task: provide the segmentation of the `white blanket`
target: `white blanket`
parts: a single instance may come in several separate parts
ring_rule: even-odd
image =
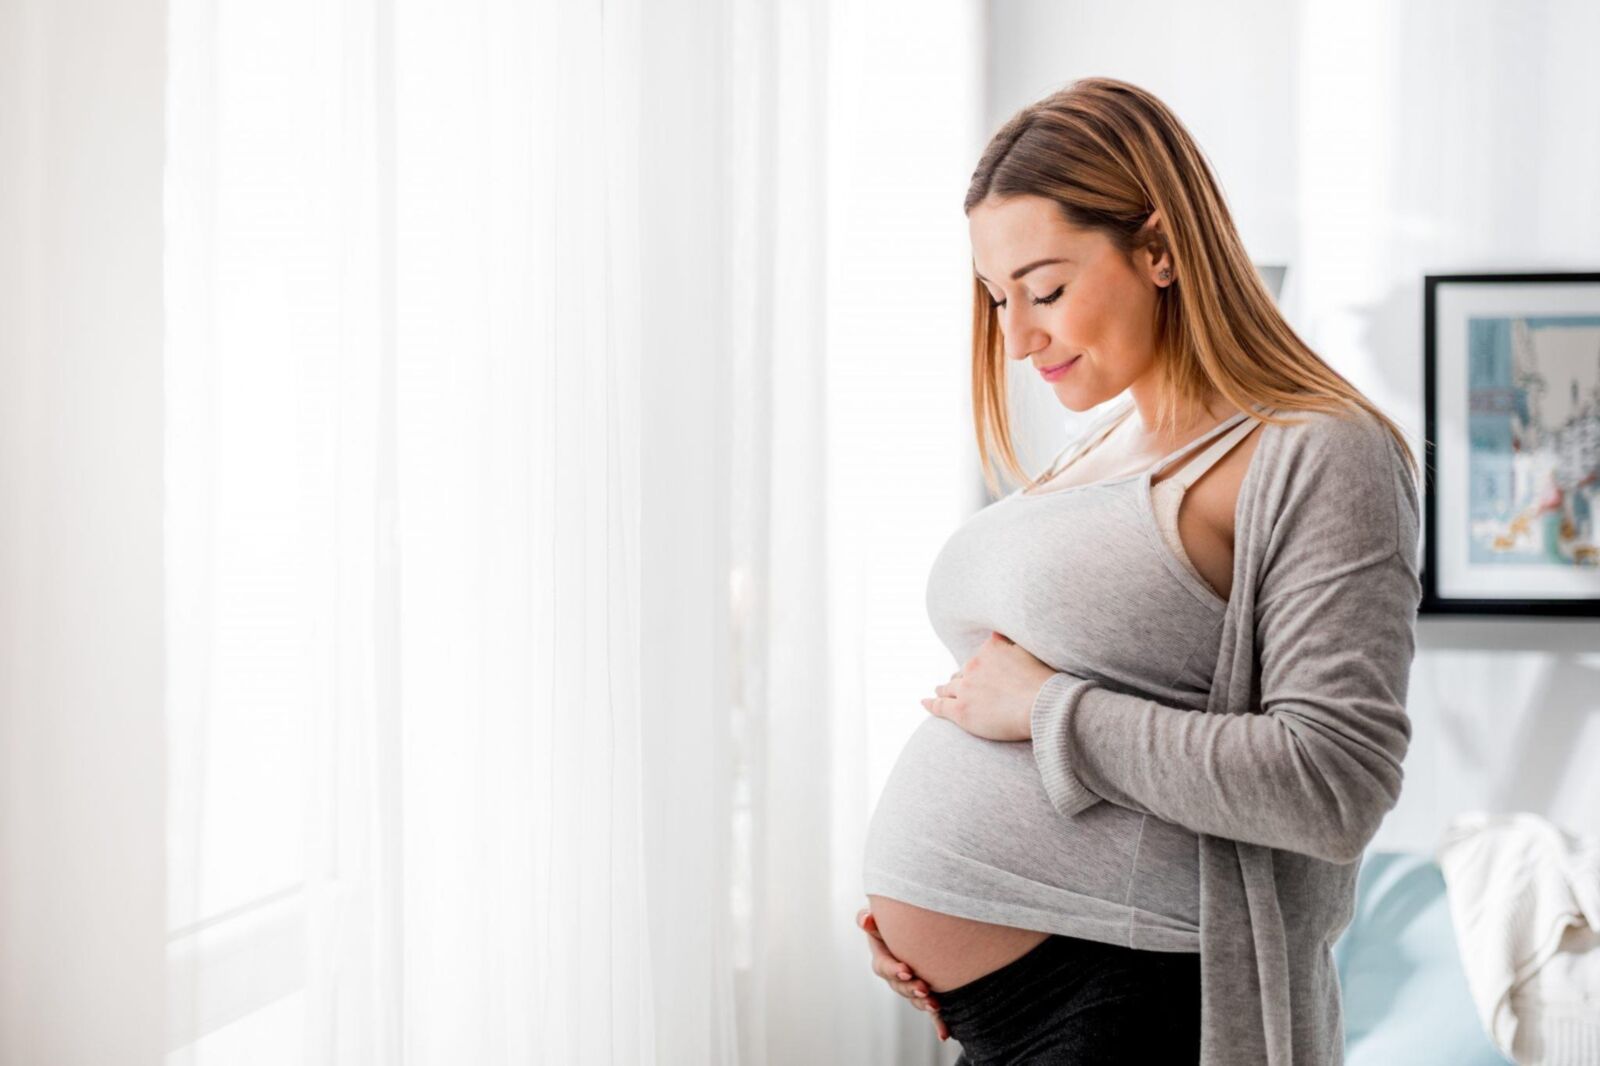
[[[1469,988],[1486,1031],[1502,1053],[1517,1063],[1556,1066],[1600,1066],[1600,835],[1574,836],[1535,814],[1468,812],[1457,816],[1446,828],[1434,853],[1444,877],[1452,920]]]

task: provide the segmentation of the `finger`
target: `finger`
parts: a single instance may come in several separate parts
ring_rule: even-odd
[[[919,1006],[934,1001],[934,993],[929,985],[901,962],[886,954],[881,958],[881,966],[875,964],[874,972],[881,977],[898,993]]]
[[[900,983],[905,987],[895,987],[901,994],[920,1002],[931,1000],[933,995],[931,988],[926,982],[917,977],[911,969],[890,953],[870,911],[864,910],[865,917],[860,919],[860,924],[876,940],[871,946],[875,952],[874,971],[894,985]],[[888,969],[888,974],[877,969],[879,961]],[[878,945],[883,945],[879,954]]]
[[[913,998],[919,1003],[932,1007],[934,1001],[932,991],[922,979],[913,977],[907,981]]]
[[[877,928],[875,922],[870,915],[861,923],[861,927],[868,936],[870,941],[874,941],[880,944],[886,944],[881,933]]]
[[[894,957],[888,950],[882,939],[868,934],[869,949],[872,953],[874,969],[881,969],[882,975],[886,977],[894,975],[906,969],[901,961]]]
[[[881,946],[881,941],[875,941],[870,945],[874,955],[872,970],[889,983],[896,992],[920,1004],[933,998],[933,992],[926,982],[915,975],[911,968],[890,954],[886,947]]]
[[[945,1040],[949,1038],[950,1032],[941,1015],[936,1012],[933,1016],[933,1021],[940,1040]]]
[[[871,938],[868,943],[873,956],[872,969],[881,977],[889,981],[910,982],[915,976],[907,965],[890,954],[880,938]]]
[[[887,943],[883,938],[883,933],[878,930],[878,920],[872,915],[872,911],[863,910],[856,917],[856,924],[870,936],[875,936],[879,943]],[[866,914],[866,917],[861,917],[861,914]]]
[[[869,934],[875,937],[880,941],[884,941],[882,935],[878,927],[874,916],[868,911],[863,927]]]

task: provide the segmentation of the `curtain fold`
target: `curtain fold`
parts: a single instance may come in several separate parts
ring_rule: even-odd
[[[882,316],[883,271],[913,292],[931,245],[907,236],[933,188],[949,218],[933,273],[963,296],[958,172],[918,184],[945,101],[918,84],[959,38],[903,48],[904,5],[847,21],[832,0],[427,4],[411,0],[173,0],[152,6],[16,0],[0,34],[4,222],[3,387],[5,758],[0,1058],[50,1062],[411,1064],[912,1062],[933,1057],[932,1028],[873,977],[859,929],[859,844],[885,752],[862,742],[866,703],[887,689],[900,727],[918,721],[907,670],[884,667],[880,647],[927,639],[916,592],[873,585],[887,612],[864,615],[861,538],[892,500],[857,509],[867,482],[923,453],[907,423],[871,410],[874,355],[941,336],[939,382],[964,382],[951,316]],[[950,4],[940,25],[968,28],[977,8]]]
[[[839,1060],[827,1025],[830,925],[850,921],[828,896],[828,731],[779,720],[760,682],[778,649],[819,630],[820,512],[774,536],[773,473],[803,478],[804,502],[820,498],[822,211],[825,6],[484,3],[472,9],[389,0],[274,5],[170,0],[166,274],[170,819],[169,1063],[232,1062],[244,1047],[273,1060],[333,1063],[740,1062]]]
[[[169,1063],[230,1062],[246,1047],[274,1062],[653,1062],[651,932],[646,926],[640,733],[638,188],[639,11],[633,5],[488,3],[472,9],[386,0],[260,5],[173,0],[170,7],[168,221],[168,547],[171,792]]]

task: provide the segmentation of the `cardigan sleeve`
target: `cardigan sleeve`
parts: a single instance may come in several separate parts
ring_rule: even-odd
[[[1398,798],[1411,730],[1405,708],[1420,587],[1417,577],[1413,489],[1365,498],[1377,510],[1364,547],[1388,546],[1387,554],[1365,554],[1348,540],[1327,558],[1327,541],[1313,548],[1316,522],[1278,522],[1280,568],[1262,584],[1274,591],[1256,609],[1255,642],[1260,668],[1259,713],[1205,713],[1105,688],[1093,680],[1058,671],[1039,690],[1031,709],[1034,757],[1051,804],[1068,818],[1103,800],[1154,815],[1192,831],[1298,852],[1340,865],[1357,860]],[[1342,505],[1340,488],[1325,483],[1317,504],[1303,509],[1307,519]],[[1383,519],[1400,513],[1398,527]]]

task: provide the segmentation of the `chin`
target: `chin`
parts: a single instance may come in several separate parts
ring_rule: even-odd
[[[1073,388],[1064,392],[1055,387],[1062,383],[1050,383],[1055,394],[1062,405],[1075,413],[1084,413],[1102,405],[1115,398],[1117,394],[1111,394],[1104,396],[1085,399],[1082,390]]]

